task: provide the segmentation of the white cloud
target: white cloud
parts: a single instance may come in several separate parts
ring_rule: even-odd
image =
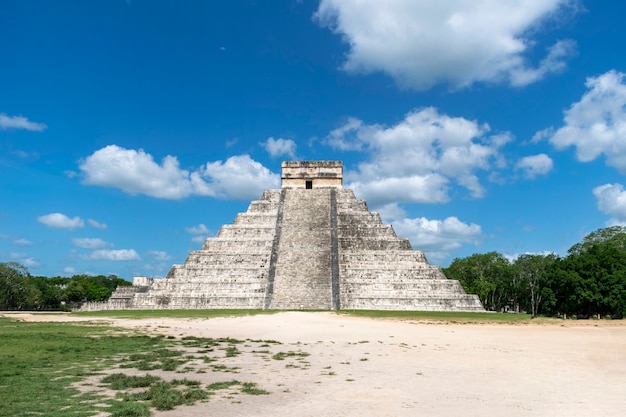
[[[610,226],[617,225],[626,225],[626,192],[625,192],[622,184],[617,183],[613,184],[606,184],[596,187],[592,191],[597,200],[598,209],[602,212],[612,217],[606,224]]]
[[[451,252],[459,248],[464,244],[471,243],[475,243],[482,235],[482,231],[480,226],[474,223],[467,224],[461,221],[456,217],[449,217],[443,220],[432,220],[422,217],[413,219],[406,218],[395,220],[392,223],[395,230],[398,236],[407,237],[413,244],[417,248],[424,251],[428,255],[430,262],[437,264],[450,257]]]
[[[18,238],[13,241],[13,243],[17,246],[21,246],[23,247],[32,245],[32,242],[26,239],[22,238]]]
[[[188,233],[196,235],[202,234],[206,234],[205,235],[210,233],[209,229],[203,224],[199,224],[199,225],[186,228],[185,229]]]
[[[548,256],[552,255],[557,256],[556,252],[550,251],[542,251],[538,252],[529,252],[519,253],[509,254],[503,253],[502,256],[504,256],[510,263],[514,263],[521,255],[535,255]]]
[[[546,57],[534,68],[525,57],[536,42],[532,37],[540,32],[541,24],[566,12],[576,12],[577,0],[532,0],[518,1],[484,0],[480,1],[452,0],[433,2],[405,0],[322,0],[313,18],[339,35],[349,46],[343,69],[351,73],[368,73],[380,71],[391,75],[401,87],[423,90],[444,82],[455,88],[462,88],[477,82],[507,82],[514,86],[525,86],[565,67],[565,59],[575,53],[575,42],[562,39],[549,48]]]
[[[12,252],[8,254],[8,255],[10,259],[24,266],[29,268],[34,267],[38,267],[39,263],[36,259],[32,257],[28,257],[25,253],[20,253]]]
[[[137,252],[133,249],[121,249],[117,250],[107,249],[99,249],[94,251],[88,255],[81,256],[81,258],[88,260],[97,260],[120,261],[128,261],[141,260],[141,259]]]
[[[158,198],[171,199],[180,199],[194,195],[207,196],[229,199],[249,199],[257,197],[264,189],[279,185],[279,176],[274,174],[247,155],[233,156],[224,162],[220,161],[209,163],[194,172],[181,169],[176,157],[169,155],[162,159],[161,164],[157,164],[151,155],[141,150],[137,151],[122,148],[115,145],[110,145],[95,152],[80,163],[80,169],[83,174],[83,184],[96,185],[118,188],[131,195],[142,194]]]
[[[88,219],[87,221],[89,225],[95,228],[100,229],[102,230],[107,229],[107,225],[102,223],[100,223],[97,221],[92,219]]]
[[[48,127],[43,123],[38,123],[30,121],[26,117],[22,116],[9,116],[5,113],[0,113],[0,130],[16,129],[20,129],[34,131],[43,131]]]
[[[202,171],[195,179],[199,179],[201,174],[203,178],[210,178],[211,182],[201,189],[207,194],[219,198],[243,200],[248,200],[259,197],[265,189],[271,189],[280,188],[280,175],[274,174],[258,162],[254,161],[247,155],[229,157],[225,162],[219,161],[206,164]]]
[[[44,224],[49,227],[53,228],[71,230],[84,227],[84,221],[79,217],[75,217],[71,218],[61,213],[50,213],[52,214],[43,215],[37,218],[39,222]]]
[[[564,149],[573,145],[576,149],[576,156],[579,161],[584,162],[592,161],[603,154],[606,158],[606,164],[618,169],[622,174],[626,174],[626,109],[626,85],[624,81],[625,73],[612,70],[597,77],[589,77],[586,82],[587,91],[578,102],[574,103],[565,113],[564,120],[564,126],[553,132],[549,129],[538,132],[535,137],[549,137],[550,142],[558,149]]]
[[[516,168],[524,171],[525,176],[530,179],[532,179],[540,175],[546,175],[552,170],[553,166],[553,160],[547,155],[542,153],[537,155],[529,156],[523,158],[516,164]]]
[[[72,241],[74,245],[81,248],[90,249],[99,249],[109,247],[113,245],[99,238],[73,238]]]
[[[40,266],[39,261],[32,257],[28,257],[28,258],[21,259],[20,262],[23,265],[29,268],[34,268]]]
[[[161,251],[151,250],[146,253],[147,256],[157,261],[164,261],[171,260],[172,258],[167,252],[163,251]]]
[[[293,140],[280,138],[276,139],[271,137],[267,139],[267,141],[262,143],[264,148],[270,155],[273,158],[284,156],[291,158],[295,158],[296,144]]]
[[[71,267],[68,266],[63,269],[63,272],[67,274],[75,274],[76,272],[75,268]]]
[[[203,243],[206,239],[211,233],[209,229],[203,224],[199,224],[199,225],[186,228],[185,229],[187,232],[193,235],[192,241],[198,243]]]
[[[431,107],[412,111],[395,126],[368,125],[352,117],[342,126],[332,131],[326,139],[327,144],[341,150],[359,150],[369,153],[369,160],[359,164],[357,171],[347,171],[344,176],[348,187],[375,207],[395,202],[416,203],[441,203],[449,200],[448,190],[453,182],[467,189],[472,197],[481,198],[485,192],[477,176],[477,172],[506,166],[498,149],[512,139],[508,133],[488,136],[489,126],[462,118],[439,114],[437,110]]]

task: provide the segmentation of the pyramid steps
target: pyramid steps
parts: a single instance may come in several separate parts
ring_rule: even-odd
[[[330,242],[331,238],[330,223],[330,189],[304,190],[294,189],[287,192],[285,197],[280,239],[277,255],[278,259],[274,281],[274,287],[270,308],[277,309],[331,309],[331,299]]]

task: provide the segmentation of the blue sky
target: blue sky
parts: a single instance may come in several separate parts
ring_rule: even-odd
[[[130,280],[133,275],[162,276],[242,211],[267,188],[279,188],[281,160],[343,160],[345,184],[428,257],[431,263],[447,266],[453,258],[496,250],[512,259],[519,254],[553,252],[562,255],[589,232],[613,224],[626,224],[626,25],[626,3],[619,1],[530,0],[438,1],[399,0],[245,1],[30,1],[6,0],[0,3],[0,173],[0,262],[21,262],[35,275],[116,274]]]

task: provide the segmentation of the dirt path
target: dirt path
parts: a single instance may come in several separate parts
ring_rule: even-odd
[[[269,339],[283,342],[277,350],[309,353],[305,361],[295,358],[282,361],[263,359],[251,352],[233,359],[232,365],[240,368],[237,379],[255,382],[262,388],[271,391],[271,395],[239,396],[234,400],[224,399],[154,414],[158,416],[333,416],[495,416],[626,416],[626,325],[606,325],[602,322],[568,323],[564,325],[458,325],[358,318],[326,313],[285,312],[280,314],[208,319],[102,319],[120,326],[142,329],[174,336],[229,337],[240,339]],[[91,317],[19,314],[22,319],[42,321],[95,320]],[[196,379],[216,377],[207,373],[187,376]]]

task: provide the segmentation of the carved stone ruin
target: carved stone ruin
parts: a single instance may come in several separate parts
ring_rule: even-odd
[[[356,199],[351,190],[342,188],[342,163],[338,161],[300,161],[282,163],[282,189],[266,190],[258,200],[252,202],[245,213],[239,213],[233,224],[223,225],[216,237],[207,239],[201,249],[190,253],[184,264],[174,265],[166,277],[159,280],[136,276],[133,287],[119,287],[107,303],[85,305],[82,309],[300,309],[323,310],[356,309],[446,311],[485,311],[477,296],[466,294],[458,281],[447,279],[440,267],[429,265],[423,252],[412,249],[408,239],[397,237],[391,226],[383,224],[379,215],[369,211],[365,202]]]

